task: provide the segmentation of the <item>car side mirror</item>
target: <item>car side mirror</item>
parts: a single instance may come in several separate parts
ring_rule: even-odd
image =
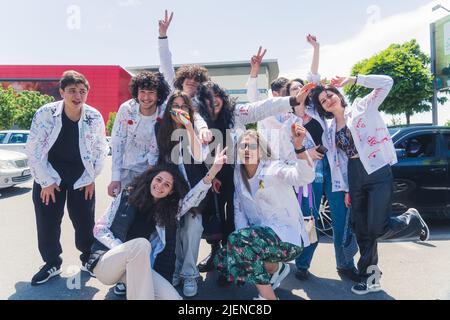
[[[406,150],[404,149],[396,149],[396,154],[398,159],[402,159],[406,158]]]

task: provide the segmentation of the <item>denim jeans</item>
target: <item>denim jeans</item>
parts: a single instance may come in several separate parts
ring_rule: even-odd
[[[321,162],[323,170],[323,179],[317,179],[312,183],[313,199],[313,208],[310,209],[308,198],[303,197],[301,205],[302,211],[304,216],[309,216],[313,213],[317,225],[318,212],[322,195],[324,192],[330,204],[333,233],[333,239],[335,251],[336,265],[338,269],[347,269],[355,267],[353,259],[346,261],[343,252],[342,247],[346,217],[348,211],[344,202],[345,192],[332,192],[331,177],[331,172],[327,158],[325,157]],[[309,269],[313,256],[319,242],[317,242],[305,248],[300,256],[295,261],[297,269]]]

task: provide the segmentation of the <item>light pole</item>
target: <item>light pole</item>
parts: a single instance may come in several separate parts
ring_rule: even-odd
[[[433,90],[432,111],[432,115],[433,125],[438,125],[438,110],[437,105],[438,101],[437,99],[438,91],[436,77],[437,72],[436,67],[436,39],[435,35],[436,31],[436,26],[433,22],[430,26],[430,33],[431,55],[431,69],[433,76]],[[438,4],[432,8],[432,11],[435,11],[439,9],[442,9],[450,13],[450,10],[446,8],[440,4]]]

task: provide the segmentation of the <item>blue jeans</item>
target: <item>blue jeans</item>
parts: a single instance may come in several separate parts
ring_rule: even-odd
[[[308,198],[303,197],[301,205],[302,211],[304,216],[309,216],[313,214],[317,224],[318,212],[322,195],[324,192],[330,204],[333,233],[333,239],[335,251],[336,265],[338,269],[349,269],[354,267],[354,263],[353,259],[347,262],[343,254],[342,247],[346,217],[348,211],[344,202],[345,192],[332,192],[331,173],[327,158],[322,159],[323,179],[317,179],[312,183],[313,197],[313,208],[310,208]],[[296,267],[299,269],[309,269],[313,256],[319,242],[317,242],[305,248],[300,256],[295,261]]]

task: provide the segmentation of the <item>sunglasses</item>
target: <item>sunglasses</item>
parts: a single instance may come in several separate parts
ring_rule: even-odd
[[[240,143],[239,145],[239,149],[245,150],[248,147],[249,150],[257,150],[258,148],[258,144],[254,143],[248,144],[250,143]]]

